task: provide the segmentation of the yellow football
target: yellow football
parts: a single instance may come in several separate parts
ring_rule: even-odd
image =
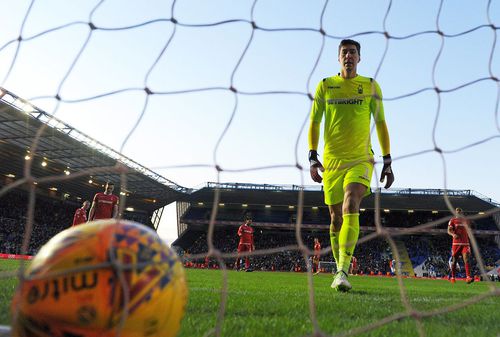
[[[12,302],[13,336],[24,337],[109,337],[113,336],[132,337],[162,337],[175,336],[179,330],[187,299],[187,287],[182,264],[176,255],[158,236],[151,228],[129,221],[111,219],[93,222],[70,228],[58,234],[42,247],[26,269]]]

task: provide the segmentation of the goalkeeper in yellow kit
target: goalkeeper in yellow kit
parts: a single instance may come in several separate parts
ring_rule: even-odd
[[[391,168],[390,143],[387,126],[385,121],[381,89],[375,80],[357,74],[357,65],[360,61],[360,44],[356,41],[347,39],[340,42],[338,56],[342,71],[335,76],[323,79],[317,87],[311,112],[309,134],[308,133],[310,172],[312,179],[319,183],[323,182],[325,202],[329,207],[331,220],[330,229],[330,238],[333,255],[337,265],[337,270],[331,287],[339,291],[348,291],[352,288],[347,278],[350,264],[359,233],[359,209],[362,198],[370,194],[370,184],[374,163],[373,152],[371,148],[370,131],[371,116],[373,116],[383,156],[384,163],[380,179],[381,183],[386,180],[385,188],[389,188],[395,179]],[[323,164],[319,161],[317,150],[320,133],[320,125],[324,116],[324,149]]]

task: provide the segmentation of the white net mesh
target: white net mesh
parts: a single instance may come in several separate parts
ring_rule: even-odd
[[[499,104],[500,89],[497,35],[500,19],[500,4],[497,0],[474,3],[443,1],[424,4],[386,1],[340,3],[336,2],[278,1],[210,1],[80,1],[4,1],[1,17],[3,32],[0,41],[1,86],[122,153],[182,184],[192,186],[208,181],[254,181],[260,183],[294,183],[302,186],[308,184],[305,134],[314,87],[318,80],[336,72],[337,46],[341,38],[359,39],[362,45],[360,73],[378,79],[384,93],[384,103],[393,145],[394,164],[398,186],[430,186],[446,190],[464,184],[489,195],[498,193],[496,184],[484,182],[482,176],[491,176],[490,181],[495,182],[495,168],[499,166],[498,141],[500,137]],[[457,310],[500,293],[492,284],[487,292],[451,306],[427,311],[419,311],[410,303],[402,278],[397,275],[404,311],[340,335],[357,335],[405,317],[414,318],[420,337],[425,335],[421,319]],[[25,174],[2,187],[0,197],[19,186],[31,186],[22,252],[27,252],[33,225],[35,182],[54,182],[102,172],[121,172],[122,166],[82,169],[76,175],[53,174],[40,179],[31,174],[31,161],[26,161]],[[312,252],[301,239],[303,192],[297,200],[296,243],[285,247],[257,250],[253,256],[275,253],[282,250],[299,251],[307,261]],[[379,193],[375,199],[375,232],[361,238],[357,246],[379,237],[388,241],[396,260],[400,260],[394,239],[380,221]],[[207,235],[208,254],[219,260],[237,255],[224,253],[214,247],[213,240],[220,191],[216,189]],[[309,273],[309,312],[315,336],[325,336],[317,321],[312,278]],[[212,333],[220,336],[227,301],[227,282],[223,282],[218,319]],[[419,233],[447,221],[443,219],[412,227],[407,233]],[[472,247],[483,275],[485,271],[476,240],[471,235]],[[498,216],[499,208],[493,207],[471,220]],[[44,130],[40,129],[30,148],[33,154]],[[444,193],[450,212],[455,208]],[[0,272],[0,278],[10,277],[12,273]],[[123,173],[122,187],[128,183]]]

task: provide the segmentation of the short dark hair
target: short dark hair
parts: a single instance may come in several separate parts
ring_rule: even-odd
[[[106,181],[106,186],[114,186],[114,183],[110,181],[108,181],[107,183]]]
[[[342,46],[347,45],[355,45],[355,46],[357,50],[359,56],[360,54],[360,47],[361,49],[360,43],[354,40],[350,39],[342,39],[340,43],[338,49],[338,53],[340,56],[340,51]]]

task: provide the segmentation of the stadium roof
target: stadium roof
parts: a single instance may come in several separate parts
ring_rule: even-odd
[[[323,193],[320,186],[275,185],[259,184],[224,183],[207,183],[206,187],[192,193],[187,199],[192,202],[209,202],[213,201],[216,189],[220,191],[219,203],[236,204],[253,204],[260,205],[264,204],[277,205],[298,205],[299,190],[304,190],[304,206],[324,206]],[[449,209],[443,196],[447,195],[453,207],[460,207],[466,211],[482,212],[491,209],[500,205],[491,199],[470,190],[408,189],[400,189],[380,190],[380,207],[393,210],[431,210],[444,211]],[[362,200],[361,208],[370,209],[375,209],[375,192]]]
[[[127,206],[132,206],[137,211],[151,212],[182,197],[189,190],[169,180],[128,158],[31,104],[27,101],[0,87],[0,174],[7,183],[23,177],[27,155],[31,158],[31,175],[37,179],[49,176],[59,176],[68,178],[50,183],[40,182],[37,187],[43,190],[52,188],[52,192],[61,194],[69,193],[70,199],[83,198],[89,199],[97,192],[103,190],[103,185],[107,180],[116,184],[116,193],[121,192],[127,194]],[[117,168],[117,162],[125,167],[127,180],[126,190],[120,190],[120,174]],[[37,132],[39,136],[34,156],[32,149]],[[75,178],[78,172],[90,172]],[[4,180],[0,178],[0,184],[4,185]],[[46,165],[42,166],[43,161]]]

